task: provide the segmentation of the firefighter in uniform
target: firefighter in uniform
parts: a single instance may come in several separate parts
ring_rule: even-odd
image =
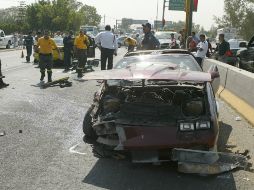
[[[151,25],[150,23],[146,23],[142,25],[143,27],[144,37],[141,43],[141,49],[146,50],[151,50],[158,49],[160,46],[160,44],[158,40],[153,34],[151,31]]]
[[[80,78],[84,75],[82,75],[82,70],[83,70],[87,61],[87,50],[89,46],[89,40],[87,36],[85,35],[83,30],[80,30],[80,34],[76,37],[74,42],[74,46],[76,54],[76,55],[78,59],[77,71],[78,75],[77,77]]]
[[[29,36],[26,36],[24,40],[24,44],[26,47],[27,54],[26,59],[27,62],[30,62],[30,57],[32,54],[32,48],[34,44],[33,38],[32,35],[32,31],[30,31],[28,35]]]
[[[130,37],[127,38],[123,41],[128,44],[128,52],[130,52],[134,51],[135,46],[137,46],[137,41],[134,39]]]
[[[39,48],[39,60],[40,60],[39,64],[41,75],[40,81],[43,82],[45,76],[45,72],[47,68],[48,79],[48,82],[52,82],[52,76],[53,58],[52,53],[53,49],[57,49],[58,53],[59,53],[60,57],[62,57],[60,52],[54,40],[49,37],[49,32],[47,31],[45,31],[44,36],[40,38],[39,39],[37,43],[36,47]]]
[[[68,35],[64,37],[63,41],[64,47],[64,62],[65,70],[63,71],[67,72],[68,71],[70,66],[71,66],[71,60],[73,49],[73,31],[69,31],[69,34]]]

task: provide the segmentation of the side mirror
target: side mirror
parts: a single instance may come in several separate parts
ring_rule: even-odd
[[[219,71],[217,66],[215,65],[213,65],[209,68],[208,73],[212,74],[211,75],[211,79],[213,80],[220,77]]]
[[[212,81],[211,84],[214,92],[215,94],[218,90],[220,85],[220,76],[218,68],[216,65],[213,65],[209,68],[208,73],[210,73]]]

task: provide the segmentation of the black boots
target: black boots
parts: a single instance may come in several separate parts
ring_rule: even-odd
[[[41,76],[40,81],[42,82],[44,80],[45,74],[45,70],[41,70],[40,73],[41,71]]]
[[[48,83],[51,82],[52,82],[52,71],[49,71],[47,72],[48,76]]]
[[[83,76],[82,71],[82,69],[77,69],[77,73],[78,73],[77,77],[80,78],[84,77]]]

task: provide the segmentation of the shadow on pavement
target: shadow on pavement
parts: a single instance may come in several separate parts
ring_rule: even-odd
[[[87,176],[83,179],[83,183],[89,184],[98,187],[113,190],[140,190],[166,190],[170,189],[179,190],[186,189],[184,190],[192,189],[199,190],[197,189],[204,190],[225,189],[236,190],[236,185],[232,173],[227,173],[216,176],[210,176],[204,177],[196,175],[190,175],[178,173],[175,164],[169,163],[165,163],[159,166],[157,166],[150,164],[133,164],[129,161],[119,161],[112,159],[99,159]]]
[[[237,146],[235,145],[228,145],[228,141],[231,133],[233,129],[232,126],[222,122],[219,123],[220,127],[219,129],[218,146],[218,151],[221,152],[233,152],[229,149],[235,148]]]

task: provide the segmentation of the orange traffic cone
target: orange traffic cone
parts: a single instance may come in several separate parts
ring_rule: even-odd
[[[24,58],[24,54],[22,49],[21,58]]]

